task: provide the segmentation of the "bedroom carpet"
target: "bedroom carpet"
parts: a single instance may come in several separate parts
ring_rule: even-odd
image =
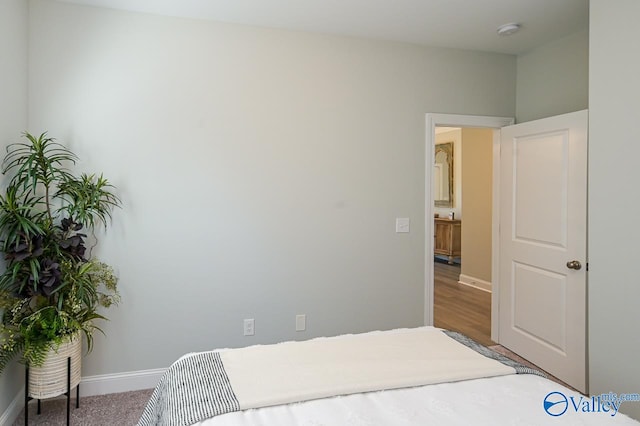
[[[75,409],[75,397],[71,402],[71,419],[70,424],[76,426],[109,426],[114,425],[123,426],[136,425],[144,408],[147,403],[153,389],[144,390],[80,398],[80,408]],[[32,401],[29,405],[29,425],[37,425],[58,426],[66,424],[66,399],[56,398],[42,401],[42,413],[37,416],[37,401]],[[19,426],[24,425],[24,415],[23,411],[13,424],[13,426]]]
[[[124,426],[131,426],[136,425],[145,406],[152,392],[152,389],[87,397],[82,397],[80,401],[80,409],[75,409],[75,399],[72,398],[71,419],[71,425],[92,426],[109,426],[113,425]],[[66,424],[66,399],[57,398],[42,401],[42,411],[41,415],[36,415],[37,404],[33,400],[29,405],[29,425],[38,425],[57,426]],[[538,368],[500,345],[489,346],[493,350],[530,367]],[[22,412],[12,426],[19,426],[24,425],[24,415]],[[568,386],[554,377],[548,375],[549,379]]]

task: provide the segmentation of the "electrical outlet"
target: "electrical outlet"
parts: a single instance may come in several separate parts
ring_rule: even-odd
[[[301,315],[296,315],[296,331],[305,331],[306,329],[306,315],[304,314],[299,314]]]
[[[252,336],[255,334],[254,319],[244,319],[244,336]]]

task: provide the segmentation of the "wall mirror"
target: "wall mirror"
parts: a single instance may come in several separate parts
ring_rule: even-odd
[[[436,207],[453,207],[453,190],[454,186],[453,179],[453,142],[446,142],[448,143],[436,144],[435,147],[434,180],[434,198]]]

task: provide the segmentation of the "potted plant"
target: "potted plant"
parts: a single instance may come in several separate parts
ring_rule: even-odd
[[[113,193],[114,187],[102,176],[83,174],[76,176],[67,167],[74,165],[78,157],[68,149],[43,133],[38,137],[25,133],[26,142],[9,145],[2,165],[4,174],[10,177],[4,196],[0,195],[0,250],[5,256],[6,270],[0,276],[0,374],[10,361],[17,357],[31,369],[45,365],[48,358],[60,352],[74,354],[74,387],[79,381],[80,334],[86,335],[88,351],[92,350],[92,333],[99,329],[93,322],[98,319],[107,319],[97,311],[102,307],[106,308],[118,302],[117,279],[112,268],[91,256],[91,251],[97,242],[93,228],[102,224],[105,228],[114,208],[120,206],[120,199]],[[93,246],[87,251],[87,231],[92,233]],[[46,391],[32,396],[40,398],[51,396]],[[63,377],[66,390],[66,362]]]

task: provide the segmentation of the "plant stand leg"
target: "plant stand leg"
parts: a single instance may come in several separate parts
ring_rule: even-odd
[[[37,399],[37,415],[40,415],[41,413],[41,400],[39,399]]]
[[[79,402],[80,384],[79,382],[76,388],[76,409],[78,409],[80,405]]]
[[[24,414],[25,426],[29,425],[28,424],[28,413],[29,391],[29,369],[27,366],[25,369],[25,399]]]
[[[67,360],[67,419],[66,424],[69,426],[70,422],[70,409],[71,387],[71,357],[68,357]]]

